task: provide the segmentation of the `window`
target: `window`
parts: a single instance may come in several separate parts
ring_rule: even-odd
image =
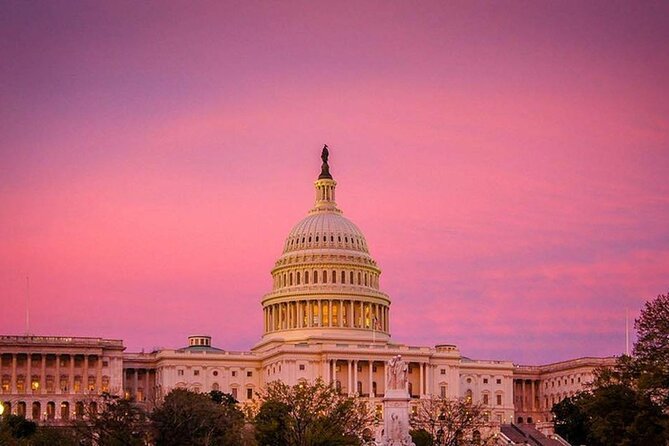
[[[247,371],[246,376],[248,377],[252,377],[252,371]]]
[[[218,371],[213,371],[213,376],[218,376]]]
[[[489,403],[489,395],[487,394],[483,394],[483,399],[482,397],[483,403],[484,405],[488,405]]]
[[[178,376],[182,376],[184,375],[184,371],[183,369],[179,369],[177,372]]]
[[[299,366],[299,370],[303,371],[305,370],[305,366],[304,364],[300,364]]]
[[[357,365],[357,370],[358,372],[362,372],[362,365],[360,364]],[[410,370],[409,373],[411,373]]]
[[[497,380],[496,378],[496,383],[498,384],[502,384],[502,381],[499,377]]]
[[[488,384],[488,378],[484,378],[483,381],[484,384]]]
[[[107,367],[109,366],[109,362],[107,361],[102,361],[102,365],[103,367]]]
[[[503,405],[502,404],[502,396],[501,394],[497,394],[496,397],[496,404],[499,406]]]
[[[373,373],[377,372],[377,367],[378,366],[374,365],[372,367],[372,372],[375,372]]]
[[[469,389],[468,389],[465,394],[465,398],[467,402],[472,402],[472,399],[473,395],[471,390]]]
[[[232,377],[236,377],[237,375],[237,371],[232,371],[231,373]]]
[[[441,370],[440,368],[440,373],[441,375],[445,375],[446,373],[446,369],[442,368]]]
[[[466,381],[467,383],[471,383],[472,381],[472,379],[471,378],[467,378]]]
[[[253,389],[251,388],[247,388],[247,393],[246,398],[249,399],[249,400],[253,398]]]
[[[194,376],[199,376],[200,372],[199,370],[194,370],[193,373]]]
[[[238,396],[238,390],[236,387],[231,389],[231,393],[234,399],[237,400]]]

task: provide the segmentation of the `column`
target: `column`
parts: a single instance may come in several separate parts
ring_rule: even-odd
[[[423,398],[424,394],[424,363],[420,362],[419,365],[420,372],[419,375],[420,382],[419,389],[419,397]]]
[[[336,387],[336,364],[337,360],[333,358],[331,366],[332,367],[331,374],[332,378],[332,382]]]
[[[135,399],[137,398],[138,390],[138,369],[132,369],[134,373],[133,380],[133,395]]]
[[[387,379],[386,366],[387,362],[386,361],[382,361],[383,369],[384,385],[383,389],[384,395],[384,397],[387,392]]]
[[[46,393],[46,354],[42,352],[41,359],[41,373],[39,382],[40,384],[40,392],[38,392],[43,394]]]
[[[16,371],[17,365],[17,354],[12,354],[11,356],[12,360],[11,369],[11,393],[16,395],[17,391],[17,385],[16,387],[17,375]]]
[[[333,308],[332,300],[328,300],[329,307],[328,314],[328,327],[332,327],[333,326],[332,321],[333,323],[332,306]]]
[[[374,397],[373,388],[373,361],[370,360],[369,363],[369,396],[370,398]]]
[[[74,391],[74,371],[75,355],[70,353],[69,358],[70,363],[69,366],[69,378],[68,389],[68,393],[73,393]]]
[[[102,383],[102,356],[98,354],[97,358],[96,367],[96,390],[99,395],[101,393]]]
[[[344,307],[343,300],[340,300],[339,303],[340,308],[339,309],[339,327],[343,327],[343,320],[344,310],[343,312]]]
[[[350,302],[349,327],[351,327],[351,328],[355,327],[355,322],[354,303],[352,299]]]
[[[532,396],[531,410],[534,411],[536,410],[536,402],[535,404],[536,398],[536,390],[535,386],[536,384],[535,380],[531,380],[531,398]]]
[[[324,324],[322,324],[323,316],[323,304],[322,300],[319,299],[318,302],[318,313],[317,326],[320,327]]]
[[[84,393],[88,393],[88,384],[89,360],[89,356],[90,355],[86,354],[84,355],[83,376],[82,383],[84,391]]]
[[[525,379],[522,379],[521,384],[521,392],[522,396],[521,403],[521,411],[524,411],[525,405],[526,392],[525,391]]]
[[[351,368],[352,362],[351,360],[347,360],[347,378],[348,386],[347,388],[349,397],[353,394],[352,391],[351,381],[352,379],[352,372]]]
[[[145,400],[148,400],[149,398],[149,384],[150,386],[149,379],[149,369],[145,369],[144,396]]]
[[[354,380],[353,378],[354,384],[354,394],[357,393],[358,389],[358,367],[359,361],[355,360],[357,361],[353,361],[354,371],[353,370],[354,376]]]
[[[32,372],[31,368],[32,366],[32,355],[30,352],[27,354],[26,371],[26,378],[24,381],[24,385],[25,393],[32,393]],[[28,408],[26,405],[26,411],[28,414]]]
[[[60,361],[61,359],[59,354],[56,354],[55,357],[56,362],[55,373],[55,390],[56,394],[60,394],[61,393],[60,382]],[[56,407],[56,412],[58,412],[60,407]]]
[[[307,316],[308,314],[307,323],[307,327],[312,327],[313,325],[313,306],[311,301],[307,299]]]
[[[361,300],[360,305],[361,314],[360,317],[360,327],[363,328],[365,327],[364,308],[364,304]]]

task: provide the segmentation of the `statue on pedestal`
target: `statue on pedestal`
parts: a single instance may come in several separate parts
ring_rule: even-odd
[[[409,433],[409,406],[410,396],[407,389],[408,377],[408,364],[398,355],[390,359],[386,365],[386,387],[384,399],[384,431],[383,438],[380,444],[383,446],[415,446]]]

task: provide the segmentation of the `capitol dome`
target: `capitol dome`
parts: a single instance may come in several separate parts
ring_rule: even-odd
[[[390,299],[379,288],[380,269],[369,253],[367,242],[361,230],[342,214],[335,201],[336,183],[329,172],[328,151],[324,147],[321,174],[315,183],[316,193],[315,205],[302,220],[295,225],[286,238],[282,253],[272,270],[273,284],[272,291],[263,297],[264,325],[263,339],[258,347],[273,341],[302,341],[321,338],[358,341],[380,341],[389,339],[389,313]]]

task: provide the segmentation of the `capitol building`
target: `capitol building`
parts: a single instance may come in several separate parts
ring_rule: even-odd
[[[99,394],[106,392],[131,398],[150,408],[174,388],[185,388],[198,392],[218,390],[232,394],[241,404],[251,400],[257,391],[270,381],[279,380],[291,385],[320,378],[334,385],[344,393],[365,398],[382,415],[382,401],[386,388],[385,363],[398,354],[408,363],[408,389],[413,402],[430,395],[467,398],[486,407],[486,416],[492,424],[540,424],[551,420],[550,410],[554,404],[582,389],[593,379],[594,368],[613,363],[614,358],[582,358],[546,365],[519,365],[503,360],[474,360],[463,355],[456,345],[415,346],[403,344],[391,336],[392,297],[384,293],[380,279],[381,269],[372,256],[364,234],[338,207],[336,201],[336,182],[330,173],[326,148],[321,171],[315,182],[315,202],[305,217],[294,226],[283,243],[283,251],[271,271],[273,287],[261,298],[263,334],[249,351],[228,351],[205,334],[190,335],[184,348],[159,350],[148,353],[126,352],[122,340],[77,337],[0,335],[0,398],[5,410],[34,420],[61,422],[85,416],[86,411],[97,407]]]

